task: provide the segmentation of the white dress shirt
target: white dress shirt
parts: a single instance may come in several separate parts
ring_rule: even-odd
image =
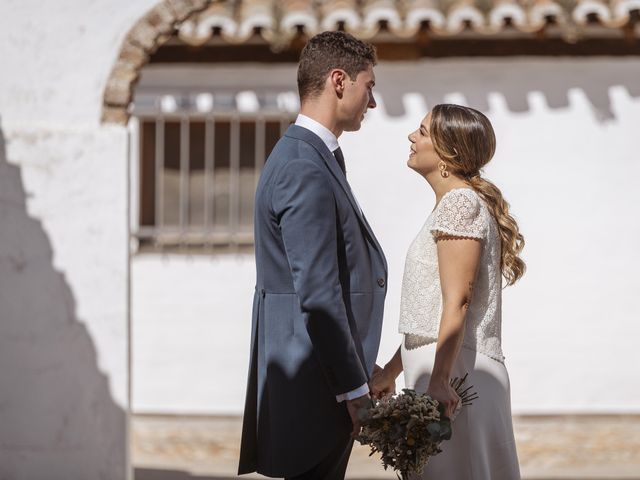
[[[320,123],[313,119],[300,113],[296,118],[295,125],[303,127],[319,136],[331,152],[334,152],[339,146],[337,138],[330,130]]]
[[[337,138],[330,130],[323,125],[309,117],[299,113],[294,124],[307,129],[319,136],[331,152],[334,152],[339,146]],[[370,392],[367,382],[356,389],[336,396],[336,401],[341,402],[347,400],[351,400],[362,396]]]

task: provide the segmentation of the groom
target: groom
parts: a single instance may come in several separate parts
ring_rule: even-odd
[[[360,431],[360,419],[370,405],[368,383],[374,368],[380,338],[387,277],[387,267],[384,255],[347,182],[344,159],[337,140],[343,132],[359,130],[366,111],[376,106],[372,91],[375,81],[373,66],[377,63],[374,47],[342,32],[324,32],[312,38],[302,52],[298,68],[298,86],[301,102],[300,114],[274,148],[266,163],[257,188],[255,210],[255,246],[257,282],[253,305],[251,355],[238,474],[258,472],[267,476],[309,480],[343,479],[355,435]]]

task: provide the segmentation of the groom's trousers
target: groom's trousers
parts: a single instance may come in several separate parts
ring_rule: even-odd
[[[351,452],[354,440],[349,437],[345,440],[340,441],[332,451],[314,467],[308,471],[292,477],[285,478],[285,480],[344,480],[347,465]]]

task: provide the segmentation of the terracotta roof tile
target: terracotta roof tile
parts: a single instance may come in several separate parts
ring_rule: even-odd
[[[552,25],[570,36],[575,36],[578,30],[582,36],[597,36],[608,30],[614,30],[626,27],[636,36],[638,29],[633,27],[634,15],[640,13],[640,0],[404,0],[239,0],[235,2],[218,2],[183,23],[179,30],[179,37],[189,44],[202,45],[217,32],[229,43],[243,43],[257,31],[270,43],[285,44],[302,31],[309,36],[324,30],[343,29],[361,38],[372,38],[384,31],[401,39],[411,38],[421,30],[427,29],[431,35],[452,38],[465,34],[488,35],[507,38],[508,33],[532,34]],[[595,24],[600,28],[591,28]]]

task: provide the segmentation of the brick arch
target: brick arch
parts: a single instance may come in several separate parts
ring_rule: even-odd
[[[175,30],[176,26],[192,15],[203,10],[216,1],[225,0],[164,0],[148,12],[130,29],[125,38],[116,61],[111,72],[104,91],[101,121],[106,124],[116,124],[125,125],[129,118],[129,106],[131,102],[134,88],[139,78],[140,69],[148,62],[149,56],[169,38]]]

